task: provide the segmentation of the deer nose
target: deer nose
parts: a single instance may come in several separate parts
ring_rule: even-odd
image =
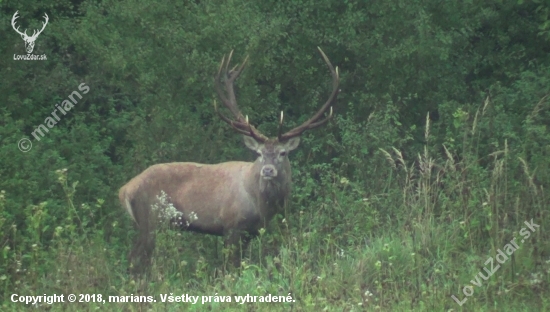
[[[261,172],[261,176],[265,178],[272,178],[277,176],[277,172],[276,168],[272,165],[266,165],[262,168]]]

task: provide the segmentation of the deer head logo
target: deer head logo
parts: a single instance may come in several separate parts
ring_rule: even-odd
[[[16,29],[15,20],[20,17],[16,15],[18,15],[18,11],[16,11],[12,18],[11,23],[13,28],[17,33],[21,35],[22,38],[25,42],[25,46],[27,53],[31,54],[33,50],[35,45],[35,41],[40,33],[43,31],[47,24],[49,19],[47,14],[45,12],[44,20],[42,28],[40,31],[34,30],[32,36],[28,36],[26,33],[26,28],[23,33],[19,31],[19,25]]]

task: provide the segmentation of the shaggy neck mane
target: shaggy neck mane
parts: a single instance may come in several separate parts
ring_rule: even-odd
[[[282,190],[280,178],[278,177],[274,179],[268,180],[263,179],[258,173],[258,180],[259,184],[260,194],[261,197],[267,199],[265,200],[279,199],[284,195]]]

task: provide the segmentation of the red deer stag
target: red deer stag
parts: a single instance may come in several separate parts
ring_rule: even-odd
[[[338,68],[334,68],[323,51],[319,48],[320,53],[328,66],[332,76],[332,92],[327,101],[312,117],[296,128],[282,134],[283,112],[280,117],[278,136],[274,138],[268,138],[257,130],[240,111],[235,96],[234,83],[245,66],[247,57],[241,65],[228,70],[232,52],[227,59],[223,58],[218,72],[215,78],[215,89],[221,101],[231,112],[235,119],[230,119],[219,112],[214,101],[214,107],[220,118],[244,136],[244,144],[259,155],[254,163],[234,161],[216,164],[203,164],[188,162],[178,162],[153,165],[131,180],[119,190],[119,200],[135,222],[139,233],[129,257],[136,271],[148,266],[155,246],[154,229],[160,217],[165,218],[183,230],[224,236],[226,247],[233,247],[242,242],[243,249],[250,237],[258,234],[258,230],[265,227],[275,214],[281,211],[289,198],[291,190],[291,170],[288,153],[298,147],[301,135],[304,131],[318,127],[326,123],[332,117],[332,105],[338,95],[339,77]],[[159,201],[169,201],[168,207],[161,215],[156,211]],[[237,266],[240,262],[240,255],[236,252],[233,256],[233,264]],[[322,118],[329,107],[331,111],[326,118]]]

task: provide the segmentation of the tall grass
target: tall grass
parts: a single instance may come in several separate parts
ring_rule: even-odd
[[[77,183],[69,184],[70,172],[60,169],[57,173],[66,198],[67,218],[58,224],[48,223],[48,202],[30,207],[25,213],[29,228],[24,240],[16,240],[19,231],[0,213],[0,237],[11,237],[3,245],[1,263],[5,273],[0,278],[3,311],[16,311],[32,307],[10,302],[10,295],[71,294],[102,294],[105,299],[109,296],[153,295],[157,303],[91,303],[39,304],[40,309],[75,311],[103,309],[126,311],[234,310],[315,311],[544,311],[549,309],[550,237],[545,229],[550,222],[548,211],[549,198],[542,185],[536,181],[536,170],[506,141],[483,157],[478,158],[480,131],[488,101],[469,124],[464,122],[461,150],[453,150],[448,142],[436,142],[430,135],[430,117],[426,118],[423,152],[411,157],[396,148],[380,148],[381,155],[387,160],[385,175],[373,177],[382,186],[378,193],[364,188],[362,181],[354,181],[329,168],[320,178],[317,187],[321,191],[304,205],[292,207],[287,215],[276,218],[243,252],[244,258],[240,268],[232,269],[227,266],[219,238],[161,228],[157,236],[157,246],[150,274],[138,279],[128,274],[126,257],[133,234],[129,220],[115,203],[112,209],[120,212],[120,218],[100,220],[93,212],[105,202],[75,204],[73,198]],[[450,297],[466,298],[462,291],[486,265],[486,261],[513,239],[531,218],[539,227],[499,269],[479,286],[473,286],[473,293],[461,307]],[[292,295],[294,303],[188,303],[161,303],[160,294],[207,296],[239,296]],[[0,193],[0,212],[5,209],[5,197],[11,194]],[[51,237],[43,237],[46,228],[56,227]]]

